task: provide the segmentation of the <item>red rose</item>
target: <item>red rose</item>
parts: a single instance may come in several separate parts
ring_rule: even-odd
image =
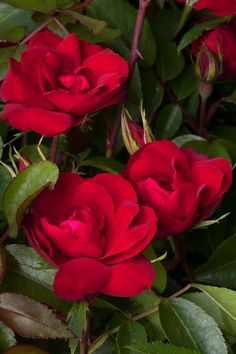
[[[62,173],[53,191],[45,190],[38,196],[34,204],[33,215],[26,216],[23,227],[30,243],[39,254],[50,262],[59,267],[54,282],[55,293],[60,297],[67,300],[81,300],[94,298],[97,294],[102,293],[114,296],[133,296],[150,287],[156,275],[151,264],[141,253],[151,241],[156,231],[156,217],[152,209],[138,204],[136,194],[130,184],[120,176],[109,174],[101,174],[91,179],[85,180],[75,173]]]
[[[1,88],[0,95],[6,104],[3,113],[3,119],[7,119],[11,126],[20,130],[31,130],[47,136],[59,134],[82,122],[85,115],[115,104],[120,101],[125,91],[125,84],[128,74],[128,64],[123,58],[109,49],[77,39],[74,33],[63,39],[48,30],[37,34],[29,41],[27,49],[22,54],[20,63],[11,58],[11,67]]]
[[[206,156],[198,154],[191,149],[187,148],[180,149],[172,141],[155,141],[143,147],[138,151],[132,155],[124,172],[123,176],[128,179],[136,190],[142,203],[153,208],[158,218],[158,237],[164,237],[180,233],[188,229],[194,224],[208,217],[220,202],[224,193],[228,190],[231,184],[232,176],[232,171],[229,162],[222,158],[208,159]]]
[[[209,31],[206,32],[199,38],[192,43],[192,51],[196,58],[199,54],[203,55],[202,66],[203,66],[202,71],[204,71],[204,62],[205,60],[206,69],[207,71],[208,62],[207,57],[204,61],[204,55],[207,56],[207,50],[214,55],[216,63],[217,61],[220,68],[221,66],[223,72],[221,76],[222,79],[236,79],[236,19],[227,24],[222,24]]]
[[[203,9],[208,9],[216,16],[224,16],[236,14],[236,0],[200,0],[192,6],[192,7],[198,11],[199,11]],[[178,2],[187,3],[187,1],[185,0],[177,0]]]

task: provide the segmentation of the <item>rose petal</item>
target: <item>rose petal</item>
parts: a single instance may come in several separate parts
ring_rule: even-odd
[[[86,41],[80,39],[79,41],[82,55],[82,62],[89,57],[94,55],[104,50],[105,49],[101,46],[93,43],[90,43]]]
[[[99,78],[106,74],[111,73],[119,73],[123,78],[127,78],[129,70],[128,69],[128,63],[119,55],[113,52],[112,50],[108,49],[104,49],[103,51],[99,52],[95,55],[91,56],[88,58],[83,62],[83,66],[85,66],[92,70],[95,74],[97,78]]]
[[[81,51],[78,39],[74,33],[68,35],[60,44],[57,49],[59,51],[65,53],[70,56],[73,60],[74,64],[75,67],[81,65]]]
[[[30,130],[34,131],[42,135],[48,136],[52,136],[60,134],[66,131],[72,127],[76,125],[74,117],[69,114],[51,111],[40,108],[34,107],[27,107],[20,104],[9,103],[5,105],[2,116],[3,118],[8,120],[10,126],[23,131]]]
[[[108,191],[112,198],[117,209],[119,208],[119,205],[125,201],[130,201],[136,203],[137,201],[137,196],[131,184],[122,177],[121,176],[109,173],[102,173],[97,175],[93,178],[94,182],[104,187]]]
[[[62,265],[56,275],[54,281],[54,289],[57,296],[66,300],[72,301],[83,300],[89,300],[97,295],[102,292],[103,289],[109,281],[111,274],[111,269],[102,263],[95,259],[89,258],[78,258],[67,262]]]
[[[133,219],[132,223],[126,231],[121,234],[116,234],[116,238],[112,237],[112,242],[109,242],[105,256],[102,258],[106,264],[112,264],[122,262],[126,260],[135,256],[143,251],[150,243],[156,233],[157,227],[157,218],[153,210],[149,207],[141,206],[138,215]],[[126,215],[124,214],[123,216],[125,219]],[[124,208],[124,213],[127,212]],[[122,214],[121,219],[122,221]]]
[[[57,48],[60,43],[62,42],[62,38],[55,34],[55,33],[45,30],[39,32],[32,37],[28,43],[28,48],[31,48],[39,45],[40,46],[45,46],[49,48]]]
[[[11,58],[11,68],[8,73],[2,85],[0,94],[1,98],[5,101],[11,101],[28,105],[33,106],[40,107],[44,109],[52,109],[55,107],[51,103],[46,100],[41,94],[38,86],[38,91],[31,85],[29,81],[27,81],[27,77],[22,76],[21,64]]]
[[[112,272],[111,277],[106,286],[102,289],[102,293],[113,296],[126,297],[136,296],[145,290],[150,288],[155,278],[155,271],[153,267],[149,261],[142,255],[138,255],[138,256],[121,263],[114,265],[110,267]]]

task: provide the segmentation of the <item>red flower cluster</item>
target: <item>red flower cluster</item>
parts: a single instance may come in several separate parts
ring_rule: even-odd
[[[119,176],[108,174],[101,174],[91,179],[85,180],[73,173],[62,173],[53,191],[44,190],[36,200],[34,207],[33,214],[26,217],[23,227],[30,243],[41,256],[45,258],[51,263],[59,267],[54,283],[55,294],[67,300],[90,300],[100,293],[116,296],[134,296],[151,286],[155,276],[155,272],[151,264],[141,253],[150,243],[156,232],[156,223],[157,219],[152,209],[138,204],[136,193],[128,182]],[[61,207],[55,209],[55,205]]]
[[[192,7],[198,11],[199,11],[203,9],[208,9],[216,16],[220,16],[218,17],[225,16],[235,14],[236,14],[236,0],[198,0]],[[177,0],[178,2],[187,3],[187,1],[185,0]]]
[[[208,217],[219,203],[231,184],[232,172],[229,162],[221,158],[210,159],[191,150],[178,148],[175,144],[169,141],[155,141],[145,145],[132,155],[122,176],[110,174],[100,174],[90,179],[84,179],[74,173],[62,173],[53,191],[46,189],[35,200],[32,213],[27,215],[23,223],[24,230],[32,247],[43,257],[59,269],[54,280],[55,293],[60,297],[67,300],[90,300],[100,293],[116,296],[135,296],[152,285],[155,275],[152,265],[141,253],[149,245],[155,235],[159,238],[177,234],[189,229],[196,223]],[[51,32],[40,32],[29,41],[27,50],[22,53],[21,62],[11,60],[11,68],[1,88],[1,96],[6,103],[3,116],[12,126],[21,130],[32,130],[45,135],[53,135],[58,134],[81,122],[81,117],[118,102],[124,93],[128,69],[126,61],[110,50],[77,39],[74,33],[63,40]],[[128,128],[136,134],[133,139],[143,146],[144,140],[136,126],[130,125]],[[226,46],[225,51],[231,57],[229,45],[224,40],[224,24],[219,43]],[[209,45],[214,52],[214,40],[209,40]],[[227,55],[224,59],[227,64]],[[234,63],[228,63],[233,67]]]
[[[72,127],[80,124],[86,115],[115,104],[120,101],[125,91],[125,85],[128,74],[128,64],[123,58],[109,49],[77,39],[76,34],[71,34],[64,39],[49,31],[44,31],[37,34],[29,41],[27,49],[22,53],[21,62],[11,59],[11,67],[0,89],[0,96],[6,104],[3,111],[3,119],[7,119],[11,126],[22,131],[31,130],[46,136],[56,135],[64,132]]]
[[[170,141],[157,141],[146,145],[137,152],[131,157],[123,174],[124,177],[129,180],[137,192],[140,200],[142,204],[152,207],[158,217],[158,228],[157,237],[164,237],[180,233],[190,228],[196,223],[208,217],[221,200],[224,193],[229,189],[232,179],[232,171],[229,162],[222,158],[208,159],[206,156],[198,154],[189,148],[180,149],[175,144]]]

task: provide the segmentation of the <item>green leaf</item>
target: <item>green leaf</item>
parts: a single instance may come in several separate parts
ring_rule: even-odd
[[[37,11],[48,14],[56,10],[57,6],[56,0],[4,0],[3,2],[14,6],[18,8],[29,10]]]
[[[37,145],[25,145],[27,146],[22,146],[19,152],[22,157],[26,156],[32,163],[42,161],[42,159],[37,149]],[[40,147],[40,149],[45,157],[47,158],[49,155],[49,148],[46,146],[41,144]]]
[[[137,344],[142,344],[142,343],[147,341],[147,336],[144,328],[140,323],[129,321],[127,321],[121,325],[119,331],[117,335],[116,341],[119,354],[131,354],[132,350],[128,349],[127,347]]]
[[[221,309],[223,318],[226,323],[230,323],[230,327],[233,331],[235,336],[236,336],[236,292],[226,288],[220,288],[212,286],[208,286],[197,284],[192,285],[203,292]]]
[[[193,141],[205,141],[205,139],[197,135],[191,134],[184,134],[186,135],[182,135],[177,137],[173,139],[173,141],[177,146],[181,147],[187,143]]]
[[[173,344],[186,347],[196,351],[202,354],[227,354],[227,350],[222,333],[213,319],[204,311],[193,303],[182,298],[175,298],[177,299],[168,300],[161,302],[160,307],[159,305],[161,322],[167,337],[171,344]]]
[[[183,50],[184,48],[190,44],[196,39],[200,37],[205,30],[207,31],[217,26],[221,23],[223,23],[229,20],[229,17],[219,17],[215,19],[210,21],[204,22],[201,24],[196,25],[191,28],[188,32],[186,32],[180,41],[179,45],[178,46],[178,50],[179,52]]]
[[[192,293],[189,293],[183,296],[186,299],[194,303],[205,311],[213,318],[220,328],[224,334],[236,337],[236,331],[235,320],[228,316],[226,312],[219,306],[217,301],[213,301],[209,296],[204,293],[196,292]],[[227,288],[222,288],[225,289]]]
[[[97,168],[107,172],[119,174],[124,168],[124,165],[117,161],[113,159],[105,157],[99,156],[97,157],[93,157],[86,160],[82,161],[81,166],[89,166]]]
[[[16,345],[5,352],[4,354],[39,354],[49,354],[49,353],[37,347],[31,345],[23,344],[18,344]]]
[[[112,28],[121,29],[123,40],[130,48],[132,41],[134,28],[137,14],[136,9],[127,2],[123,0],[93,0],[92,7],[95,8],[98,18],[108,22]],[[149,24],[147,20],[145,20],[140,43],[140,51],[145,61],[150,65],[152,65],[155,59],[156,53],[156,47],[154,37]]]
[[[192,64],[191,66],[187,66],[180,74],[178,77],[176,77],[172,82],[171,80],[170,86],[173,92],[178,99],[185,99],[193,94],[198,88],[198,81],[193,69],[193,68]]]
[[[74,302],[72,307],[68,315],[69,323],[68,327],[74,334],[77,338],[81,338],[83,331],[86,327],[87,323],[87,315],[88,309],[87,304],[83,301],[79,302]]]
[[[141,322],[144,325],[147,332],[149,338],[153,340],[157,340],[158,339],[163,340],[165,339],[165,335],[163,331],[163,329],[161,325],[159,316],[158,307],[160,302],[160,298],[153,292],[151,290],[147,290],[137,296],[132,298],[132,301],[134,305],[133,308],[133,314],[136,314],[141,313],[155,309],[156,309],[156,311],[142,319]]]
[[[16,27],[6,31],[1,31],[0,34],[0,40],[11,41],[19,41],[24,38],[26,31],[26,27],[22,26],[17,26],[19,27]]]
[[[158,50],[158,54],[156,58],[156,68],[158,73],[161,78],[165,81],[171,80],[178,76],[184,67],[184,59],[182,53],[177,53],[177,45],[172,40],[174,34],[177,27],[180,14],[178,11],[168,10],[160,11],[156,18],[155,24],[156,40]]]
[[[17,292],[43,302],[63,313],[67,314],[70,307],[70,303],[56,297],[53,291],[52,286],[55,274],[57,270],[41,257],[30,247],[22,245],[8,245],[7,250],[9,253],[7,268],[7,276],[5,279],[3,286],[3,290],[9,292]]]
[[[236,276],[235,278],[236,270],[236,260],[235,256],[236,242],[236,235],[233,236],[224,241],[218,248],[214,253],[207,263],[202,266],[196,270],[195,275],[195,279],[200,282],[208,284],[213,284],[219,286],[224,286],[232,289],[236,289]]]
[[[168,344],[166,344],[159,342],[153,342],[151,343],[147,343],[135,345],[134,347],[130,347],[131,350],[132,348],[132,353],[135,354],[135,353],[146,354],[192,354],[196,353],[196,352],[189,349],[183,348]]]
[[[12,179],[12,178],[9,172],[4,166],[0,166],[0,210],[2,210],[2,203],[3,195],[7,187]]]
[[[31,203],[42,190],[47,187],[52,188],[55,184],[58,178],[59,172],[57,166],[52,163],[48,161],[45,161],[33,164],[28,167],[22,172],[18,174],[16,178],[11,181],[6,190],[3,197],[3,209],[9,225],[9,237],[17,237],[18,228],[21,224],[24,213]]]
[[[16,342],[15,336],[13,331],[2,322],[0,320],[0,352],[2,353],[7,349],[14,345]]]
[[[19,29],[19,27],[23,26],[23,28],[29,27],[31,29],[33,25],[33,21],[31,20],[32,12],[30,11],[26,11],[12,6],[2,2],[0,2],[0,32],[12,31],[15,27]],[[9,39],[13,38],[8,36],[8,38],[2,38],[5,39]],[[6,2],[8,1],[3,1]]]
[[[71,338],[72,336],[71,332],[67,329],[66,325],[59,319],[53,311],[43,304],[20,294],[8,293],[0,293],[0,316],[1,320],[13,330],[17,334],[24,337],[33,338]]]
[[[150,245],[145,249],[144,254],[151,262],[156,272],[156,277],[152,286],[154,288],[160,293],[163,293],[166,288],[167,282],[167,273],[164,267],[158,258],[152,246]]]
[[[155,130],[155,136],[159,139],[169,139],[174,137],[174,136],[180,128],[180,127],[182,123],[182,112],[179,106],[171,103],[162,108],[156,119]]]
[[[67,13],[77,20],[83,25],[89,29],[95,35],[100,33],[107,27],[107,23],[104,21],[103,21],[86,16],[76,12],[71,11]]]

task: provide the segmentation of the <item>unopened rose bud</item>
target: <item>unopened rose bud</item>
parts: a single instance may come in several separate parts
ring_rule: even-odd
[[[122,134],[125,145],[128,151],[131,155],[138,150],[143,146],[148,143],[153,141],[154,139],[153,135],[147,121],[144,112],[141,107],[141,114],[142,118],[143,128],[138,125],[137,123],[132,120],[127,111],[123,111],[121,119]]]
[[[217,79],[222,73],[222,58],[220,52],[218,53],[218,57],[214,54],[206,47],[202,47],[198,53],[195,66],[195,70],[196,76],[201,80],[199,81],[208,82],[206,83],[211,82]]]

